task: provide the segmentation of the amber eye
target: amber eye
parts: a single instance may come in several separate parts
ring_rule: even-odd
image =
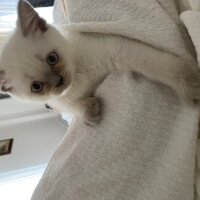
[[[59,59],[59,57],[57,53],[53,52],[52,52],[48,54],[46,58],[46,62],[50,65],[52,66],[57,64]]]
[[[38,81],[34,81],[31,86],[31,91],[34,93],[38,93],[42,91],[43,89],[43,83]]]

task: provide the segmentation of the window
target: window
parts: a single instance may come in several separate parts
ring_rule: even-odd
[[[0,0],[0,33],[1,37],[2,35],[4,36],[11,30],[12,30],[15,25],[16,17],[16,8],[18,0]]]
[[[14,171],[2,174],[0,171],[0,199],[12,200],[16,199],[17,200],[29,200],[44,171],[46,165],[41,165],[43,166],[37,166],[32,168],[20,170],[21,171]],[[7,38],[10,33],[14,28],[16,26],[17,12],[17,4],[18,0],[0,0],[0,51],[4,44],[7,39]],[[44,18],[48,23],[52,23],[53,19],[52,15],[53,11],[53,7],[41,7],[36,9],[40,16]]]
[[[17,11],[17,6],[18,0],[0,0],[0,49],[1,49],[9,34],[12,31],[16,24],[17,14],[16,9]],[[41,8],[36,8],[36,10],[42,18],[43,17],[48,23],[52,23],[53,21],[53,7],[39,7]]]
[[[9,32],[12,30],[15,25],[16,17],[16,7],[18,0],[0,0],[0,49],[1,49],[7,37]]]

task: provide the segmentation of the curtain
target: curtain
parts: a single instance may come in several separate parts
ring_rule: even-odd
[[[16,18],[16,8],[18,0],[0,0],[0,51],[1,49],[7,38],[7,37],[11,31],[15,26]]]

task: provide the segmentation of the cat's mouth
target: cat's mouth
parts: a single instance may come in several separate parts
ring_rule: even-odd
[[[67,72],[57,75],[56,82],[54,78],[54,82],[55,81],[53,86],[55,86],[51,88],[53,89],[54,87],[54,91],[56,94],[60,94],[61,93],[68,88],[71,82],[71,77],[69,72]]]
[[[48,84],[52,86],[52,90],[54,87],[58,93],[60,91],[67,88],[70,82],[70,76],[68,72],[62,73],[57,73],[50,71],[52,72],[47,73],[47,82],[50,83]]]
[[[58,88],[59,87],[64,85],[64,80],[63,76],[59,76],[59,79],[56,85],[54,86]]]

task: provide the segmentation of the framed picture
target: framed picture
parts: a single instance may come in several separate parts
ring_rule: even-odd
[[[0,140],[0,156],[3,155],[10,154],[11,152],[13,141],[13,139],[8,139],[4,140]]]

